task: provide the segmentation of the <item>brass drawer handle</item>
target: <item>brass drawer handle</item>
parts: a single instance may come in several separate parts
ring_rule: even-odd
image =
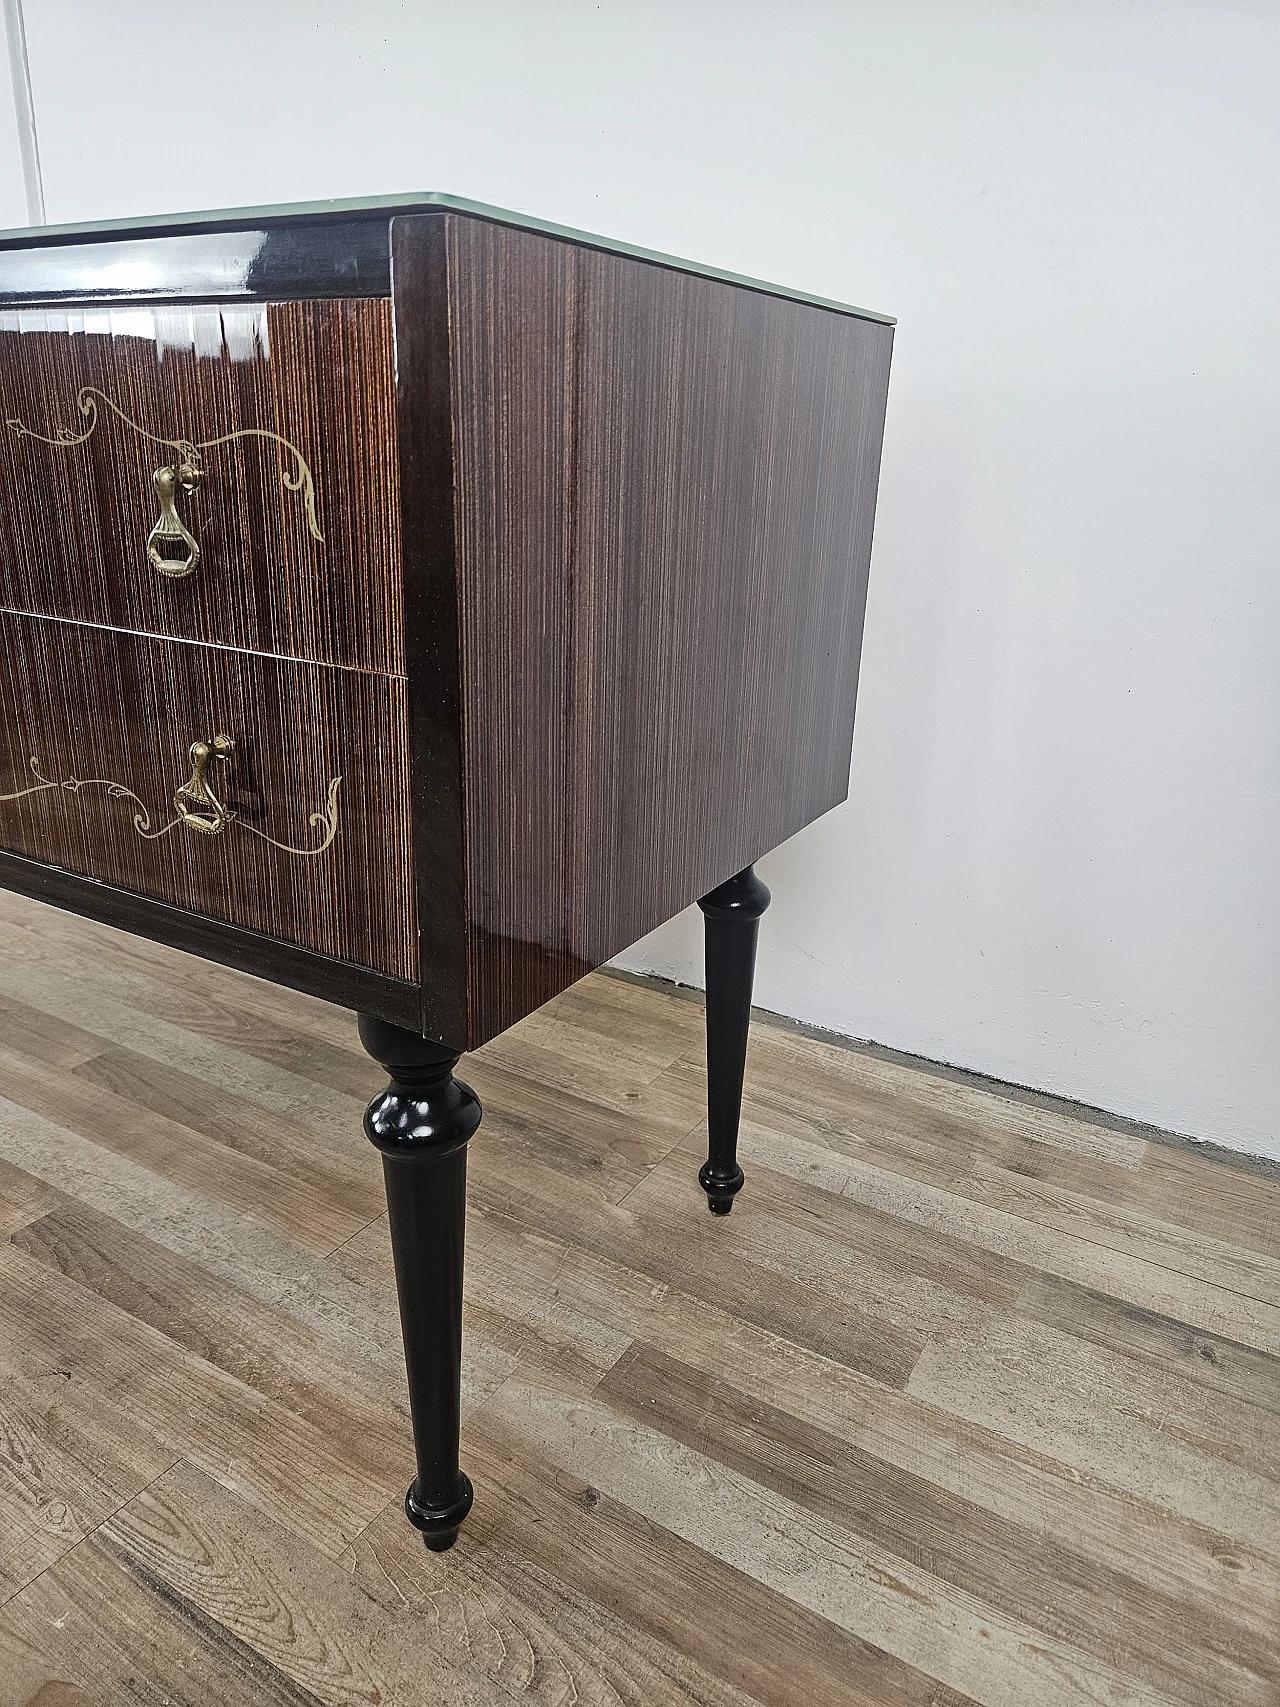
[[[220,733],[210,743],[200,739],[191,744],[189,755],[194,768],[191,779],[179,788],[173,798],[174,809],[185,826],[201,834],[214,835],[220,834],[233,814],[220,801],[209,784],[209,768],[214,759],[225,762],[234,750],[234,740]]]
[[[186,460],[177,466],[162,466],[155,471],[153,479],[161,507],[160,518],[147,536],[147,557],[152,567],[167,578],[182,578],[194,572],[201,559],[200,546],[181,520],[175,507],[178,488],[190,495],[204,483],[204,472]],[[176,546],[183,556],[167,555],[163,548]]]

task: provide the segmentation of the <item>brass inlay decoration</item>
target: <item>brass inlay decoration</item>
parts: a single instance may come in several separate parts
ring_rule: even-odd
[[[227,761],[236,748],[234,740],[219,734],[210,741],[196,740],[188,750],[193,769],[191,778],[177,789],[173,797],[174,816],[155,829],[144,801],[126,785],[112,779],[67,777],[56,781],[45,776],[35,755],[29,765],[37,781],[32,785],[0,796],[0,804],[53,790],[77,795],[84,788],[103,787],[110,798],[134,802],[133,829],[143,840],[158,840],[180,825],[202,835],[220,835],[229,825],[257,836],[284,853],[302,857],[317,857],[331,846],[338,832],[338,793],[342,777],[334,777],[329,782],[325,805],[308,816],[309,826],[324,833],[318,845],[307,847],[288,844],[247,822],[225,806],[210,783],[209,772],[214,760]]]
[[[317,846],[309,848],[296,847],[280,842],[262,830],[241,820],[236,820],[239,827],[261,838],[283,852],[304,856],[312,856],[322,853],[332,844],[338,829],[338,811],[337,796],[342,777],[334,777],[329,782],[325,806],[310,814],[308,820],[310,827],[324,831],[323,839]]]
[[[86,424],[82,432],[59,426],[52,436],[40,433],[11,417],[5,423],[18,438],[30,438],[62,450],[85,444],[98,426],[99,401],[126,426],[147,441],[178,453],[178,464],[157,469],[154,480],[161,505],[161,517],[147,538],[147,557],[153,568],[171,578],[191,574],[200,562],[200,548],[177,515],[175,500],[179,487],[190,496],[206,478],[200,454],[245,438],[268,440],[293,459],[293,472],[281,466],[281,483],[289,492],[301,492],[310,534],[320,543],[325,542],[316,517],[314,480],[301,450],[280,435],[265,428],[242,428],[200,443],[184,438],[167,439],[151,433],[134,421],[98,386],[83,386],[76,396],[77,407]],[[177,545],[185,557],[169,557],[160,549],[164,544]]]
[[[150,815],[143,801],[127,786],[111,779],[69,777],[59,780],[52,780],[45,777],[40,769],[38,757],[33,756],[30,761],[31,770],[38,780],[34,785],[0,796],[0,803],[12,801],[50,790],[60,790],[74,794],[85,788],[104,787],[111,798],[132,800],[137,807],[133,820],[135,831],[145,839],[156,839],[168,833],[179,821],[175,818],[156,830],[152,830]]]

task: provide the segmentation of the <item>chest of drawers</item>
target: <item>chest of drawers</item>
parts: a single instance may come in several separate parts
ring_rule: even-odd
[[[734,1153],[757,921],[768,898],[750,863],[845,797],[892,330],[882,318],[439,196],[7,234],[0,255],[0,883],[358,1009],[364,1041],[392,1075],[365,1124],[384,1155],[420,1463],[408,1510],[434,1546],[451,1542],[470,1497],[456,1459],[465,1147],[479,1107],[451,1075],[454,1062],[697,898],[707,915],[711,1151],[703,1177],[713,1209],[727,1210],[742,1179]]]

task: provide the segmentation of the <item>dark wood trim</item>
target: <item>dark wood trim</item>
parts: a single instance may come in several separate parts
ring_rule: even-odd
[[[338,961],[267,936],[136,895],[86,877],[0,850],[0,886],[126,931],[211,960],[398,1025],[416,1028],[420,994],[416,985],[349,962]]]
[[[311,242],[322,248],[326,239],[314,234],[362,224],[385,228],[390,220],[415,214],[448,212],[523,231],[664,270],[710,278],[744,289],[887,325],[895,324],[892,317],[849,304],[506,209],[437,191],[384,197],[343,199],[268,207],[213,210],[97,222],[0,231],[0,259],[8,250],[78,248],[129,242],[154,248],[173,239],[255,232],[281,239],[279,269],[285,273],[292,243],[304,253]],[[105,294],[114,294],[119,285],[114,280]],[[336,294],[379,294],[358,290]],[[301,294],[332,294],[325,289]]]
[[[179,231],[163,235],[46,238],[37,229],[19,241],[0,241],[0,306],[19,307],[140,304],[200,300],[281,301],[304,299],[388,296],[390,292],[388,216],[384,213],[357,219],[321,219]],[[141,287],[130,266],[144,269],[149,282]]]
[[[396,218],[392,223],[392,297],[395,326],[397,431],[399,447],[406,656],[411,754],[411,805],[422,972],[421,1030],[423,1035],[460,1051],[468,1047],[467,988],[458,595],[455,558],[454,476],[446,216],[440,212]]]

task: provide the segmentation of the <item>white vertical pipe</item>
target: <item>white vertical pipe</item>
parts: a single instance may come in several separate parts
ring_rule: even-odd
[[[3,0],[5,26],[28,221],[32,226],[46,223],[44,198],[22,6],[22,0]]]

